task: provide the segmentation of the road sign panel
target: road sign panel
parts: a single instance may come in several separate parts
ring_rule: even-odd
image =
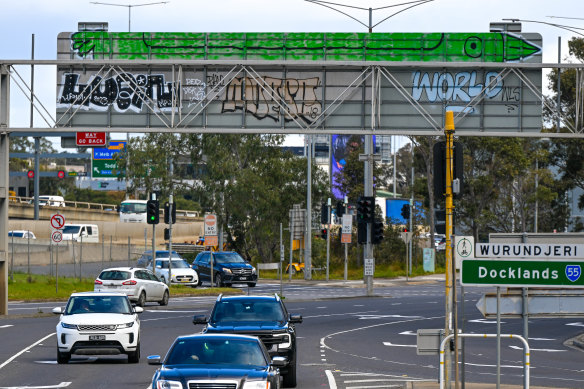
[[[539,260],[498,260],[490,259],[472,260],[462,260],[462,272],[461,281],[462,285],[489,286],[542,287],[557,288],[584,287],[584,276],[582,276],[583,263],[577,261]]]
[[[584,294],[566,294],[565,291],[537,291],[538,294],[530,290],[527,301],[527,311],[530,317],[563,318],[579,316],[584,316]],[[499,311],[502,318],[518,318],[522,316],[523,312],[523,299],[521,294],[502,294],[499,301]],[[477,308],[485,318],[494,318],[497,314],[497,295],[494,293],[489,293],[482,296],[476,304]]]
[[[118,173],[119,173],[117,161],[113,160],[92,160],[92,167],[91,176],[94,178],[114,178],[118,177]]]
[[[364,275],[367,276],[373,276],[374,274],[374,259],[372,258],[365,258],[364,261]]]
[[[342,229],[341,242],[344,243],[351,243],[352,233],[352,215],[346,214],[342,216]]]
[[[50,223],[52,228],[58,230],[63,228],[65,223],[65,218],[63,215],[59,214],[55,214],[51,215]]]
[[[526,258],[545,259],[549,258],[558,259],[584,259],[584,244],[573,244],[559,243],[555,244],[519,243],[478,243],[476,246],[475,257],[480,258]]]
[[[107,144],[106,137],[106,132],[76,132],[76,145],[79,146],[89,147],[100,146],[104,146]]]
[[[218,244],[217,229],[217,219],[216,215],[212,214],[207,214],[209,215],[205,215],[204,222],[205,246],[215,246]]]
[[[53,242],[58,243],[62,241],[62,231],[58,230],[54,231],[53,231],[51,235],[51,238]]]

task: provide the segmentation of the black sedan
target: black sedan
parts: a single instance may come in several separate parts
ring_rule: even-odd
[[[279,367],[286,365],[286,359],[282,357],[274,357],[271,361],[268,353],[263,344],[257,337],[231,334],[198,334],[178,337],[162,361],[159,355],[148,356],[148,363],[152,365],[162,365],[156,371],[152,380],[152,388],[185,389],[203,387],[213,387],[245,389],[276,389],[280,387],[280,380]]]

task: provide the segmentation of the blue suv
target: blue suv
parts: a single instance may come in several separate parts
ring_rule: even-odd
[[[215,252],[205,251],[198,254],[191,267],[196,271],[199,276],[199,283],[205,282],[211,282],[211,268],[213,273],[213,284],[218,287],[227,286],[234,284],[246,284],[251,287],[255,287],[257,280],[257,273],[255,268],[245,260],[236,252],[229,251]],[[211,264],[211,258],[213,258],[212,267]]]

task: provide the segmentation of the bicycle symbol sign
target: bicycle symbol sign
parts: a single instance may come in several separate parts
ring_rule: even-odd
[[[51,227],[58,230],[63,228],[65,223],[65,218],[63,215],[57,214],[53,214],[50,219]]]

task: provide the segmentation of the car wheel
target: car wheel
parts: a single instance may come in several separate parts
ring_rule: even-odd
[[[137,305],[141,307],[144,307],[146,300],[146,293],[143,291],[142,291],[137,301]]]
[[[221,274],[217,273],[215,276],[214,282],[215,287],[222,287],[224,285],[223,282]]]
[[[296,360],[294,357],[294,360],[290,362],[290,363],[287,368],[287,373],[283,377],[283,386],[286,387],[292,388],[296,387],[297,383],[296,378]]]
[[[162,300],[158,303],[162,306],[164,306],[168,305],[169,297],[169,292],[167,291],[165,291]]]
[[[255,287],[256,285],[256,283],[254,282],[252,283],[248,283],[248,286],[251,287]]]
[[[57,351],[57,363],[60,364],[67,364],[69,361],[71,357],[71,355],[70,353]]]
[[[138,342],[137,346],[135,351],[131,352],[128,353],[128,363],[139,363],[140,357],[140,342]]]

